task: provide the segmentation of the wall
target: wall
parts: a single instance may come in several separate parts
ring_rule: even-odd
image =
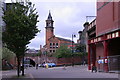
[[[97,24],[96,29],[96,35],[98,36],[104,34],[104,33],[112,31],[116,29],[120,28],[118,25],[118,22],[120,22],[119,20],[120,20],[119,16],[117,15],[119,15],[118,10],[120,10],[120,8],[118,8],[118,6],[120,2],[119,3],[111,2],[107,3],[103,2],[97,2],[97,13],[96,26]]]
[[[102,43],[97,43],[96,46],[96,64],[99,71],[103,71],[103,64],[101,63],[102,64],[98,64],[98,60],[103,58],[104,56],[104,48]]]
[[[74,64],[80,64],[81,62],[81,58],[79,57],[75,57],[73,58],[61,58],[57,59],[57,65],[69,64],[73,64],[71,63],[74,62]]]
[[[48,39],[54,36],[54,29],[52,28],[47,28],[46,26],[46,44],[50,43],[49,42]]]

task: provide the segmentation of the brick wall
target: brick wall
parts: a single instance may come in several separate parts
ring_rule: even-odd
[[[108,2],[110,3],[102,2],[97,2],[97,13],[96,26],[97,24],[96,29],[96,34],[97,36],[107,33],[105,32],[109,32],[116,29],[120,28],[118,24],[119,21],[120,23],[120,19],[118,11],[119,13],[120,11],[120,1],[119,3],[115,2]]]

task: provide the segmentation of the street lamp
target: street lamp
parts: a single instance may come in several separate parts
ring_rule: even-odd
[[[45,63],[47,63],[47,48],[45,48],[45,55],[44,53],[45,57]]]
[[[72,35],[72,66],[74,66],[74,59],[73,48],[73,41],[74,43],[73,38],[77,36],[73,34]]]

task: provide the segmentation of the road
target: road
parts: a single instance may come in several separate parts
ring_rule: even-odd
[[[118,80],[118,76],[120,75],[113,73],[105,73],[101,72],[93,73],[91,71],[87,70],[87,66],[82,66],[78,65],[80,66],[73,66],[75,67],[70,66],[66,67],[66,71],[65,69],[62,68],[64,67],[59,67],[47,68],[49,69],[39,67],[37,70],[35,67],[30,67],[25,70],[25,74],[28,75],[22,80],[32,80],[30,79],[35,80],[57,80],[55,79],[60,80]],[[11,75],[12,77],[12,73],[14,75],[16,75],[16,71],[12,70],[14,71],[4,71],[2,75],[4,79],[5,78],[10,78]],[[11,80],[13,80],[12,78]]]
[[[65,68],[67,69],[65,70],[64,71],[63,67],[47,68],[49,69],[43,68],[36,69],[34,68],[30,68],[26,70],[26,74],[27,73],[31,75],[31,77],[36,78],[118,78],[118,74],[112,73],[105,73],[101,72],[93,73],[92,72],[87,70],[87,66],[73,66],[75,67],[70,66]]]

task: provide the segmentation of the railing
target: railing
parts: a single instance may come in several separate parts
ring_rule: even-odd
[[[95,19],[89,24],[88,29],[88,30],[95,26],[96,26],[96,19]]]
[[[108,56],[108,66],[109,72],[120,72],[120,55],[117,55],[113,56]]]

